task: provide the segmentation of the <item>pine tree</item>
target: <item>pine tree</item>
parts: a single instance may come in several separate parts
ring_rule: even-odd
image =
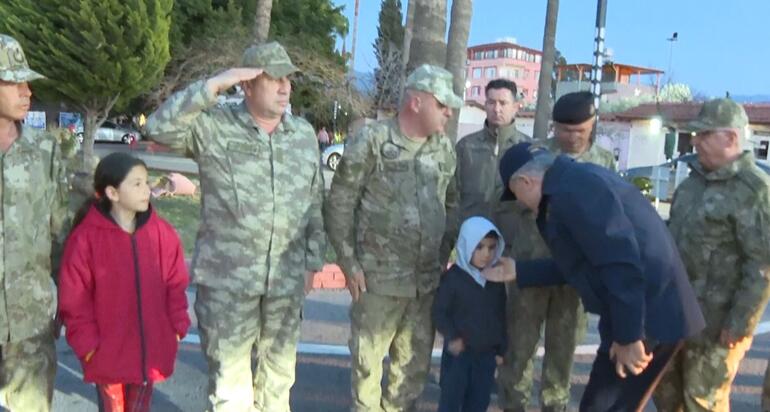
[[[169,28],[173,0],[72,0],[64,2],[60,0],[4,0],[0,5],[0,31],[16,38],[23,46],[31,67],[45,75],[49,79],[34,83],[34,92],[45,100],[67,103],[82,110],[85,115],[84,159],[93,159],[93,139],[95,132],[113,108],[121,108],[131,99],[148,90],[158,82],[169,59]]]
[[[376,90],[374,103],[376,108],[393,108],[397,103],[403,79],[402,55],[402,49],[404,41],[404,28],[402,24],[402,9],[400,0],[382,0],[379,16],[378,36],[374,44],[375,54],[378,61],[378,67],[375,71]]]

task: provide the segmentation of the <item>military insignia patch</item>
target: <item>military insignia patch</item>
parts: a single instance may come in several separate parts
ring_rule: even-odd
[[[385,159],[392,160],[397,159],[400,155],[401,149],[393,143],[387,142],[381,146],[381,154]]]

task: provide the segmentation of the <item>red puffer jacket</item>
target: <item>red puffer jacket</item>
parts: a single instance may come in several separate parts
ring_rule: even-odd
[[[104,210],[93,205],[83,220],[72,232],[66,244],[59,276],[59,311],[66,328],[66,339],[82,362],[85,381],[99,383],[136,383],[161,381],[172,374],[178,346],[177,338],[185,335],[190,325],[185,291],[189,281],[180,240],[173,227],[150,210],[137,215],[137,227],[133,235],[121,229]],[[95,353],[88,363],[84,361],[85,355],[95,349]]]

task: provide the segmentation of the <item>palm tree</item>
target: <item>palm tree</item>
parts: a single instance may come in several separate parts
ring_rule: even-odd
[[[548,129],[552,100],[551,91],[553,79],[552,77],[556,51],[555,46],[555,41],[558,11],[559,5],[559,0],[547,0],[547,8],[543,42],[543,52],[538,89],[536,110],[533,137],[537,139],[545,139]]]
[[[453,0],[452,4],[451,17],[447,50],[446,68],[452,73],[454,78],[453,87],[455,94],[464,98],[467,54],[467,49],[472,11],[472,0]],[[447,135],[454,140],[458,140],[457,131],[459,119],[459,109],[454,111],[453,115],[448,124]]]
[[[410,54],[410,49],[413,36],[414,20],[414,16],[416,0],[407,0],[407,4],[406,23],[404,29],[404,42],[402,52],[403,66],[403,70],[405,71],[409,60]]]
[[[257,0],[256,6],[254,31],[255,41],[256,44],[263,43],[267,40],[271,22],[272,0]]]
[[[414,25],[413,37],[411,43],[409,61],[407,65],[407,73],[425,63],[443,67],[446,61],[446,44],[445,40],[447,0],[411,0],[415,2]]]

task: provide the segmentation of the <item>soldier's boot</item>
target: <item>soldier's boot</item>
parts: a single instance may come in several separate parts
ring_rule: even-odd
[[[526,409],[521,407],[515,407],[513,408],[506,408],[505,407],[504,412],[526,412]]]
[[[542,411],[543,412],[566,412],[568,406],[564,405],[554,405],[552,406],[543,406]]]

